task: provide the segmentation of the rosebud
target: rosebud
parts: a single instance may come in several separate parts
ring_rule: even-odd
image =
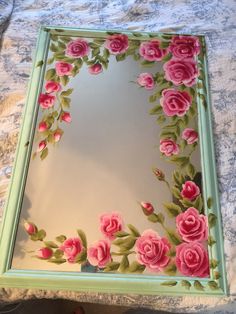
[[[99,63],[97,63],[93,65],[88,68],[89,73],[95,75],[101,73],[103,70],[102,65]]]
[[[58,130],[56,131],[55,132],[53,136],[54,136],[54,141],[57,142],[61,139],[62,133],[60,130]]]
[[[33,223],[29,222],[26,221],[24,224],[25,231],[30,235],[32,235],[36,233],[37,232],[37,228]]]
[[[44,121],[43,121],[39,123],[38,130],[39,132],[43,132],[47,130],[47,123]]]
[[[62,120],[68,123],[70,123],[72,119],[71,120],[71,116],[69,112],[64,112],[61,117]]]
[[[45,140],[43,140],[39,143],[37,151],[40,152],[44,149],[46,148],[47,144]]]
[[[53,254],[53,250],[51,248],[45,247],[40,249],[39,249],[37,253],[37,257],[43,259],[47,259],[51,258]]]
[[[156,168],[155,169],[154,167],[153,172],[159,181],[164,181],[165,179],[165,175],[160,169]]]
[[[140,204],[145,215],[149,216],[150,215],[154,212],[154,208],[152,204],[147,202],[141,202]]]

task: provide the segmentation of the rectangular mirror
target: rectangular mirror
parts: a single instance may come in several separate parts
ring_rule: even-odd
[[[1,273],[0,284],[4,286],[31,287],[119,293],[164,294],[212,294],[221,295],[227,292],[224,264],[222,232],[215,168],[207,77],[205,40],[203,36],[168,34],[86,30],[45,27],[41,31],[29,91],[27,104],[1,236]]]

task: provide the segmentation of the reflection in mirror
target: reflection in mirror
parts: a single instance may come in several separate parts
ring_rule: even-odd
[[[203,206],[201,169],[195,84],[198,76],[197,59],[200,52],[198,37],[169,35],[161,41],[155,38],[135,39],[123,34],[108,34],[106,38],[84,38],[52,35],[50,45],[43,88],[38,100],[39,110],[33,147],[12,264],[13,269],[30,269],[91,272],[133,273],[198,277],[209,277],[209,265],[207,249],[208,228]]]

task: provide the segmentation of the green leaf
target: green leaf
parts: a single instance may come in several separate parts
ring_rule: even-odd
[[[128,270],[127,269],[129,268],[129,261],[127,256],[125,255],[124,255],[120,263],[119,270],[120,272],[124,272]]]
[[[175,217],[179,215],[182,211],[181,212],[181,207],[172,202],[167,203],[166,201],[165,203],[163,203],[164,206],[168,213],[170,217]]]
[[[71,99],[66,97],[61,97],[61,104],[64,111],[65,109],[65,111],[70,107]]]
[[[58,43],[58,47],[64,50],[65,50],[66,46],[64,43],[59,41]]]
[[[48,148],[47,147],[43,149],[40,155],[41,160],[43,160],[47,157],[48,153]]]
[[[108,263],[104,269],[105,272],[110,271],[114,271],[118,269],[120,265],[120,263],[118,262],[111,261],[113,262]]]
[[[54,258],[56,259],[52,259],[48,260],[48,262],[56,264],[62,264],[66,262],[66,259],[58,258]]]
[[[186,208],[193,207],[193,202],[189,201],[189,200],[184,198],[183,200],[180,200],[181,204]]]
[[[154,107],[149,111],[150,116],[151,115],[154,115],[162,113],[162,106],[158,105]]]
[[[147,67],[154,67],[152,66],[156,63],[154,61],[150,61],[144,60],[146,61],[142,61],[141,64],[142,66]]]
[[[72,38],[65,36],[60,36],[60,40],[66,42],[67,43],[73,40],[72,39]]]
[[[108,49],[104,48],[103,53],[103,57],[104,59],[108,59],[110,55],[110,53]]]
[[[175,133],[168,131],[162,131],[160,135],[160,137],[165,139],[166,138],[172,138],[175,142],[177,139],[177,137]]]
[[[65,75],[63,76],[61,76],[60,79],[61,83],[65,86],[67,85],[69,81],[69,77]]]
[[[128,224],[127,226],[130,230],[132,234],[136,237],[140,237],[140,233],[139,232],[132,224]]]
[[[46,234],[45,230],[42,229],[37,232],[37,236],[38,240],[42,241],[46,236]]]
[[[72,95],[72,93],[74,89],[72,88],[69,89],[65,91],[62,91],[60,96],[69,96],[71,93]]]
[[[171,190],[174,197],[178,199],[181,198],[181,194],[179,189],[175,187],[174,186]]]
[[[132,35],[136,37],[143,37],[143,35],[141,33],[137,32],[132,32]]]
[[[54,251],[56,252],[53,253],[53,256],[57,259],[63,258],[61,257],[65,254],[64,253],[62,250],[58,249]]]
[[[58,41],[58,37],[59,36],[55,35],[50,34],[50,40],[54,41]]]
[[[214,271],[213,274],[215,280],[217,280],[221,278],[221,274],[217,271]]]
[[[191,284],[189,281],[185,280],[181,280],[181,285],[187,289],[188,290],[190,290]]]
[[[169,42],[167,40],[166,42],[162,42],[160,43],[160,47],[163,49],[167,48],[169,46]]]
[[[50,57],[47,61],[48,66],[49,65],[53,63],[54,59],[54,57],[51,58]]]
[[[215,214],[211,213],[208,215],[208,223],[210,228],[214,227],[216,224],[217,220],[217,216]]]
[[[148,220],[154,223],[158,223],[157,222],[162,224],[164,221],[164,217],[162,213],[157,214],[153,213],[152,214],[148,216]]]
[[[87,258],[87,252],[84,248],[76,257],[76,263],[79,263],[80,264],[85,262]]]
[[[183,175],[179,173],[179,172],[175,170],[172,175],[174,181],[177,186],[182,186],[182,185],[184,182],[185,181]]]
[[[164,62],[165,62],[169,61],[172,57],[173,56],[169,53],[161,60]]]
[[[208,245],[212,247],[216,242],[214,238],[212,238],[214,237],[210,235],[208,238]]]
[[[207,206],[210,210],[212,207],[212,205],[213,201],[211,197],[210,196],[207,200]]]
[[[166,281],[160,284],[163,286],[167,286],[171,287],[176,286],[178,282],[176,281]]]
[[[58,52],[59,50],[57,46],[53,43],[50,45],[50,50],[53,52]]]
[[[37,234],[38,233],[31,235],[30,238],[32,241],[38,241],[39,240]]]
[[[56,237],[56,241],[60,242],[61,243],[62,243],[68,238],[64,235],[61,235]]]
[[[212,281],[208,281],[208,286],[209,286],[211,290],[218,290],[219,288],[218,284],[216,283],[218,282]]]
[[[141,273],[145,270],[145,266],[138,263],[139,262],[134,261],[130,264],[129,268],[129,272],[134,273]]]
[[[87,248],[87,241],[85,233],[80,229],[79,230],[78,228],[77,233],[79,236],[82,242],[84,248]]]
[[[115,233],[115,236],[118,237],[124,237],[129,236],[129,233],[128,233],[124,231],[119,231]]]
[[[37,67],[41,67],[44,63],[44,61],[42,59],[40,62],[39,60],[36,66]]]
[[[192,179],[193,179],[196,173],[194,166],[190,163],[186,166],[186,172],[188,176]]]
[[[199,291],[204,291],[204,286],[199,282],[201,281],[195,280],[194,283],[194,288]]]
[[[172,243],[175,245],[178,245],[182,243],[182,242],[179,237],[177,233],[173,231],[168,231],[167,234],[170,241]]]
[[[117,62],[125,60],[126,56],[126,54],[124,53],[122,54],[120,54],[116,55],[116,58]]]
[[[60,33],[65,31],[62,29],[55,29],[56,32],[60,32]]]
[[[157,100],[157,96],[155,95],[151,95],[149,98],[149,102],[153,103],[154,102]]]
[[[58,248],[58,246],[55,242],[51,241],[44,241],[45,246],[51,248]]]
[[[201,195],[199,195],[193,203],[193,208],[194,206],[197,210],[198,209],[199,212],[202,213],[203,205],[203,203]]]
[[[125,239],[125,240],[123,244],[121,246],[120,244],[120,248],[122,251],[131,250],[129,249],[133,248],[134,245],[136,241],[136,238],[135,238],[131,236],[126,238]]]
[[[176,275],[177,268],[175,264],[170,264],[164,269],[164,273],[170,276],[172,276]]]
[[[100,51],[100,48],[98,47],[92,50],[92,57],[97,57],[95,56],[99,55]]]
[[[213,259],[211,259],[210,262],[210,268],[215,269],[219,264],[219,262],[217,260]]]
[[[158,124],[161,124],[165,122],[166,121],[166,117],[162,115],[160,115],[156,120]]]
[[[170,159],[171,162],[177,163],[177,165],[178,165],[182,168],[186,166],[189,162],[189,157],[179,156],[172,156]]]
[[[49,81],[47,80],[52,80],[56,74],[56,73],[55,69],[51,69],[47,70],[45,77],[46,80]]]

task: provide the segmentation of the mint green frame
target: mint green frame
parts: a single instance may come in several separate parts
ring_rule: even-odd
[[[84,30],[73,28],[51,27],[42,27],[38,41],[34,65],[31,77],[22,127],[17,148],[13,174],[8,194],[8,199],[3,218],[0,242],[0,287],[37,288],[56,290],[67,290],[112,293],[131,293],[157,295],[214,295],[218,296],[228,294],[224,256],[222,226],[218,192],[212,131],[206,60],[205,40],[203,36],[199,36],[202,46],[202,52],[198,58],[198,62],[204,69],[204,84],[198,84],[198,91],[205,97],[199,96],[197,100],[199,111],[199,126],[202,170],[203,174],[204,200],[207,215],[213,213],[217,218],[216,223],[210,230],[210,235],[216,239],[216,243],[208,248],[210,261],[216,262],[211,269],[210,278],[203,279],[184,277],[156,276],[113,274],[99,274],[47,271],[36,271],[11,269],[11,262],[14,249],[15,240],[20,214],[21,206],[31,153],[38,110],[37,101],[43,82],[50,38],[50,34],[73,36],[100,37],[105,31]],[[186,279],[192,284],[191,288],[187,289],[181,283]],[[131,38],[137,38],[137,34],[133,32],[123,32]],[[213,201],[213,210],[207,201],[210,197]],[[209,281],[217,283],[217,287],[209,286]],[[201,283],[205,290],[195,284],[196,280]],[[148,38],[148,33],[142,33],[142,38]],[[157,37],[170,34],[156,34]],[[41,66],[37,66],[42,60]],[[172,285],[173,281],[178,284]],[[218,279],[217,273],[221,275]]]

